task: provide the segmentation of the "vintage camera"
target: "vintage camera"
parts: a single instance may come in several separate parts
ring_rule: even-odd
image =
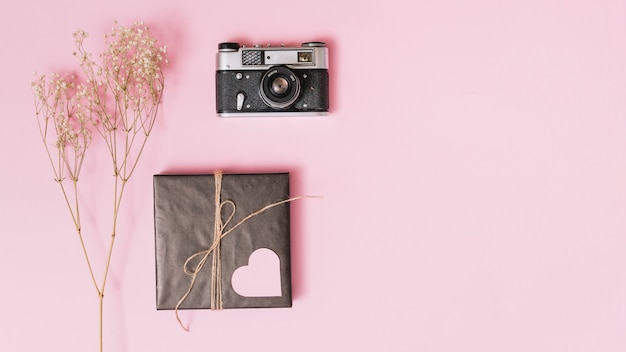
[[[257,116],[280,115],[324,115],[328,113],[329,101],[328,54],[326,45],[321,42],[306,42],[300,47],[280,47],[254,45],[250,48],[231,42],[219,43],[217,58],[216,83],[216,108],[219,116]]]

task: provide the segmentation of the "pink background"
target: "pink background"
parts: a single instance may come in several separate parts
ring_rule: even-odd
[[[105,302],[105,348],[109,351],[364,351],[626,351],[626,19],[626,3],[617,0],[441,1],[216,1],[182,0],[44,1],[24,0],[7,7],[0,15],[3,74],[0,89],[4,125],[0,128],[2,245],[0,249],[1,302],[0,341],[1,351],[95,351],[97,342],[97,296],[89,278],[76,236],[39,138],[30,86],[33,71],[52,72],[76,67],[72,32],[80,27],[91,34],[86,45],[96,51],[115,18],[124,24],[143,19],[169,48],[171,59],[160,118],[126,197]],[[184,312],[183,318],[192,325],[190,334],[180,329],[171,311],[155,311],[154,249],[151,175],[167,171],[200,172],[216,169],[228,172],[291,171],[293,176],[293,194],[317,194],[325,197],[293,203],[293,248],[294,308],[282,309]],[[257,43],[298,43],[311,40],[325,40],[330,47],[331,113],[328,117],[224,119],[215,117],[214,78],[216,43],[229,40]],[[109,228],[109,165],[92,162],[101,158],[97,145],[84,171],[85,230],[97,273],[101,272],[104,246]]]

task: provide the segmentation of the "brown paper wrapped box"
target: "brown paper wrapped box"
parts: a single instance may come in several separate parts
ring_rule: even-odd
[[[215,176],[211,174],[196,175],[154,175],[154,196],[157,310],[173,310],[190,287],[191,277],[183,271],[184,262],[194,254],[207,249],[212,245],[215,213]],[[289,203],[284,203],[270,208],[250,218],[221,240],[221,251],[223,308],[251,308],[292,307],[290,255],[290,216]],[[225,231],[247,216],[270,204],[289,199],[289,173],[263,174],[223,174],[221,184],[221,201],[232,200],[236,207],[233,217],[225,227]],[[245,297],[234,291],[231,278],[236,269],[246,266],[252,253],[265,247],[278,255],[280,271],[280,296]],[[211,305],[211,253],[203,269],[198,273],[191,291],[181,304],[179,309],[209,309]],[[222,221],[227,221],[232,207],[225,205],[222,210]],[[187,266],[193,268],[202,256],[198,256]]]

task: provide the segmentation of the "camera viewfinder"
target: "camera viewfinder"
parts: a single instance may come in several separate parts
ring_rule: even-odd
[[[303,52],[298,52],[298,62],[300,62],[307,63],[312,62],[312,52],[310,51],[301,51]]]

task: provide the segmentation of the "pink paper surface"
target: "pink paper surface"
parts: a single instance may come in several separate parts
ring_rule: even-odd
[[[98,300],[68,213],[39,138],[30,86],[33,72],[63,71],[76,67],[72,34],[79,27],[90,33],[87,48],[97,52],[114,19],[125,25],[143,19],[171,53],[164,98],[157,124],[124,198],[105,300],[105,351],[195,351],[199,350],[512,352],[543,351],[626,351],[626,3],[617,0],[597,1],[335,1],[211,2],[194,0],[25,1],[11,3],[0,16],[3,76],[0,93],[4,125],[0,128],[2,245],[0,249],[1,351],[97,351]],[[163,172],[209,172],[219,168],[227,172],[290,171],[292,176],[292,194],[324,196],[292,203],[292,242],[293,308],[180,312],[191,331],[182,331],[171,311],[155,311],[154,240],[151,175]],[[326,41],[330,52],[331,112],[327,117],[230,119],[216,118],[214,78],[217,43],[224,41],[297,44],[313,40]],[[96,145],[89,152],[82,181],[83,229],[98,280],[102,277],[104,256],[110,234],[111,170],[103,147]]]

